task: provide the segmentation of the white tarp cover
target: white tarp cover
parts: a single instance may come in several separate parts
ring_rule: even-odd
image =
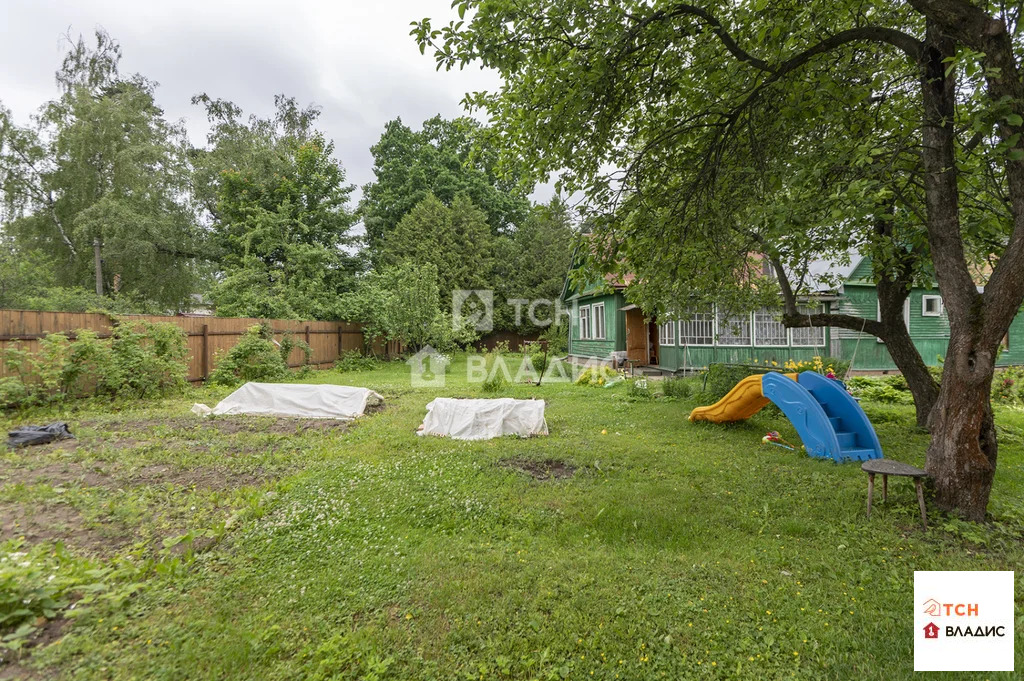
[[[510,398],[490,399],[470,399],[436,398],[426,406],[427,414],[417,434],[442,436],[466,440],[482,440],[508,435],[530,436],[549,434],[544,416],[545,402],[541,400],[518,400]]]
[[[248,382],[218,403],[213,409],[201,404],[193,405],[192,412],[202,415],[250,414],[350,420],[363,414],[367,406],[379,404],[383,401],[379,394],[366,388],[335,385],[289,384]]]

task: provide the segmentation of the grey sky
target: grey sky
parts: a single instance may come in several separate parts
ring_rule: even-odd
[[[447,118],[464,114],[459,102],[466,91],[494,89],[500,81],[494,73],[477,69],[436,73],[432,56],[421,54],[409,34],[411,21],[430,15],[438,24],[454,16],[449,0],[165,0],[0,0],[0,99],[23,124],[41,103],[56,94],[53,76],[64,49],[63,34],[89,34],[100,25],[123,45],[122,71],[140,73],[160,83],[156,98],[171,119],[184,119],[195,142],[202,142],[206,128],[201,109],[189,105],[191,95],[201,92],[236,102],[248,113],[270,114],[274,94],[283,93],[323,107],[319,127],[336,142],[336,154],[346,168],[350,182],[362,185],[373,178],[369,147],[378,140],[386,122],[398,116],[414,128],[438,112]],[[545,200],[552,191],[543,187],[534,197]]]

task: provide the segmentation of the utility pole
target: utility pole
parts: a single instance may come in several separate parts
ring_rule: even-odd
[[[93,242],[94,254],[95,284],[95,288],[97,296],[103,296],[102,262],[101,257],[101,242],[99,237],[95,237]]]

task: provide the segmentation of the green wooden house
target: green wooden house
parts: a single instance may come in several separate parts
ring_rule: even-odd
[[[625,299],[631,276],[622,281],[610,279],[574,290],[567,279],[562,298],[571,315],[569,355],[574,362],[631,362],[669,373],[704,368],[713,363],[764,363],[807,360],[819,355],[854,360],[853,371],[895,371],[896,367],[885,346],[875,336],[838,328],[786,329],[778,320],[779,310],[763,309],[740,315],[730,315],[716,309],[702,310],[678,319],[646,319],[642,311]],[[832,274],[842,282],[838,287],[820,287],[808,299],[804,312],[819,311],[878,317],[878,302],[869,258],[854,258],[849,265],[841,266],[821,262],[812,267],[812,272]],[[945,353],[949,338],[948,320],[938,288],[914,288],[904,308],[905,322],[925,362],[935,366]],[[1024,364],[1024,314],[1014,320],[998,362],[1000,366]]]

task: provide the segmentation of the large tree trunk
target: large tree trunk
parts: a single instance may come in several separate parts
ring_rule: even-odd
[[[930,426],[932,438],[928,451],[926,469],[933,479],[936,504],[945,510],[957,512],[969,520],[980,521],[984,520],[996,468],[997,444],[993,414],[990,401],[990,387],[994,371],[995,348],[981,351],[970,337],[959,334],[951,340],[945,363],[939,396],[931,415]]]
[[[989,398],[997,344],[986,339],[986,306],[967,269],[959,222],[959,201],[954,148],[955,78],[946,72],[946,60],[955,54],[955,45],[942,28],[928,19],[926,53],[922,77],[922,99],[924,106],[922,146],[929,239],[939,285],[949,312],[951,334],[938,398],[929,422],[932,436],[927,453],[926,469],[933,480],[937,506],[976,521],[984,519],[994,477],[997,448],[993,417]]]

